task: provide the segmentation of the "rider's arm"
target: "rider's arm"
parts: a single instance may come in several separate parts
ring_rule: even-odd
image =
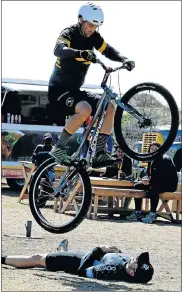
[[[127,58],[123,56],[116,50],[114,48],[104,41],[103,37],[98,33],[96,35],[96,43],[95,48],[105,56],[111,60],[114,61],[120,62],[124,62]]]
[[[68,46],[64,41],[58,40],[55,47],[54,51],[54,55],[57,57],[59,57],[63,59],[66,58],[79,58],[80,56],[80,50],[73,49],[68,47]]]
[[[124,62],[127,58],[123,56],[119,55],[121,54],[111,46],[108,44],[107,44],[106,48],[103,52],[102,54],[108,58],[113,61],[122,62]]]
[[[65,29],[59,36],[56,43],[54,50],[54,54],[56,57],[63,58],[76,58],[80,57],[80,50],[77,50],[70,47],[71,39],[71,31],[69,29]]]

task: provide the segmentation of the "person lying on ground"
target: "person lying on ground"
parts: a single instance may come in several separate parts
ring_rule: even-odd
[[[149,282],[152,278],[154,271],[149,259],[149,253],[147,252],[142,253],[137,257],[132,257],[123,253],[115,246],[100,245],[94,248],[89,253],[74,251],[69,251],[53,252],[45,254],[39,254],[30,256],[24,255],[22,256],[18,255],[12,256],[10,255],[1,257],[2,261],[2,264],[12,266],[18,268],[44,268],[48,271],[56,272],[57,271],[63,271],[69,273],[78,275],[82,277],[93,278],[104,280],[117,280],[136,283],[145,283]]]

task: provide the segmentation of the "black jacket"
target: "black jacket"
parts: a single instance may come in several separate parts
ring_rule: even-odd
[[[51,152],[52,146],[42,145],[44,144],[39,144],[35,149],[32,156],[32,163],[33,163],[37,166],[38,166],[43,163],[43,162],[49,158],[51,158],[50,153],[49,155],[50,150]]]
[[[178,184],[178,180],[177,171],[175,166],[172,160],[169,156],[165,154],[166,155],[161,156],[155,160],[148,164],[148,169],[147,167],[146,173],[150,178],[150,187],[154,189],[159,190],[159,192],[172,192],[176,191]],[[143,176],[145,172],[144,171],[142,176],[141,174],[141,178]]]
[[[79,55],[82,50],[93,50],[94,48],[103,54],[111,60],[115,61],[122,62],[122,58],[117,51],[104,41],[103,37],[96,31],[88,38],[83,36],[81,32],[80,25],[76,24],[64,29],[60,34],[57,40],[56,45],[54,49],[54,54],[57,58],[51,78],[50,76],[49,86],[59,85],[64,89],[62,90],[79,88],[83,85],[85,77],[91,62],[86,60]]]

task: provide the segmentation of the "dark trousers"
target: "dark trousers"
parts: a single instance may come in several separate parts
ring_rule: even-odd
[[[157,187],[149,185],[145,185],[141,183],[136,183],[134,187],[136,189],[143,190],[147,192],[147,197],[150,198],[151,207],[150,211],[155,213],[158,205],[159,199],[159,195],[161,192]],[[134,198],[135,202],[135,210],[137,211],[141,211],[142,203],[142,199],[138,198]]]

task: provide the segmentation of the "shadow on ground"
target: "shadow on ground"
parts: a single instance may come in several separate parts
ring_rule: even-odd
[[[16,191],[12,190],[7,186],[3,184],[1,186],[1,195],[5,196],[14,197],[18,197],[20,195],[20,191]]]
[[[112,218],[106,215],[98,215],[98,219],[96,220],[103,221],[107,221],[115,223],[120,223],[118,224],[124,223],[128,223],[133,224],[134,222],[125,220],[122,216],[122,218],[114,216],[113,218],[112,216]],[[155,222],[156,223],[150,224],[152,225],[165,226],[163,225],[167,226],[172,227],[174,226],[179,227],[181,228],[181,224],[182,224],[180,220],[177,222],[171,222],[168,220],[163,220],[158,218],[160,217],[158,217]],[[145,223],[139,222],[138,223],[139,224],[143,224]],[[149,223],[148,225],[150,225]],[[138,222],[135,222],[136,223]]]
[[[135,291],[139,290],[141,291],[146,290],[148,285],[153,285],[149,283],[150,284],[142,285],[143,289],[141,288],[131,287],[134,285],[130,283],[128,283],[124,284],[120,282],[112,281],[101,281],[95,280],[88,279],[81,277],[81,278],[77,276],[64,273],[57,273],[57,275],[51,275],[50,272],[46,273],[42,274],[33,274],[39,277],[41,277],[53,280],[61,281],[61,285],[71,287],[73,292],[74,291],[115,291],[119,290],[130,291],[135,290]],[[128,286],[125,285],[129,284],[128,285]]]

